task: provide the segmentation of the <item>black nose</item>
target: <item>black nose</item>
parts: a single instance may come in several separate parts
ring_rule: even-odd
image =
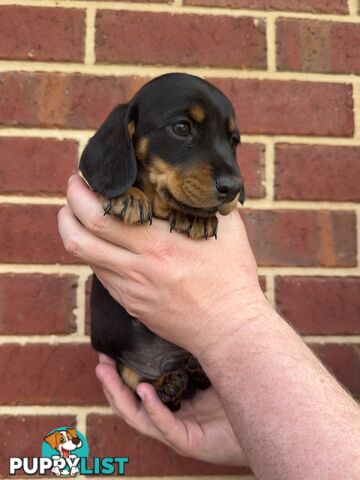
[[[78,445],[80,443],[80,439],[76,437],[74,438],[72,438],[72,442],[76,445]]]
[[[218,191],[218,196],[220,200],[225,201],[230,201],[234,199],[239,193],[241,189],[241,182],[239,178],[234,176],[223,176],[216,179],[216,187]]]

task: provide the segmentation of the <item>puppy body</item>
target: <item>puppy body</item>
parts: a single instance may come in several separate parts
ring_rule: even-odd
[[[80,170],[92,188],[101,194],[105,213],[118,216],[122,221],[133,224],[151,222],[153,215],[169,221],[170,227],[195,239],[206,238],[217,235],[217,223],[216,212],[226,215],[235,207],[238,201],[244,202],[244,187],[236,161],[235,150],[239,137],[233,109],[228,99],[212,85],[194,76],[183,74],[168,74],[157,78],[145,85],[128,104],[116,107],[89,142],[83,153],[80,163]],[[124,381],[134,390],[140,381],[148,381],[154,385],[162,401],[174,410],[179,408],[181,398],[190,398],[197,388],[205,388],[210,384],[201,367],[191,354],[152,333],[120,305],[115,302],[96,277],[94,277],[91,298],[91,337],[94,348],[114,358]]]

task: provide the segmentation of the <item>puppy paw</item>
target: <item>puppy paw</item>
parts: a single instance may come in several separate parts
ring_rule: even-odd
[[[169,223],[170,221],[170,231],[175,230],[181,233],[185,233],[191,238],[196,239],[212,237],[213,236],[217,239],[217,234],[218,220],[215,216],[211,217],[194,217],[180,213],[182,212],[173,211],[170,216]]]
[[[182,395],[186,388],[188,383],[188,376],[186,372],[182,371],[172,371],[164,374],[153,384],[161,401],[168,406],[171,410],[175,411],[179,408],[180,404],[180,400]]]
[[[137,224],[152,223],[152,211],[150,202],[144,193],[140,190],[134,187],[130,187],[125,193],[118,197],[110,199],[103,198],[103,203],[102,201],[105,214],[115,215],[128,224]]]

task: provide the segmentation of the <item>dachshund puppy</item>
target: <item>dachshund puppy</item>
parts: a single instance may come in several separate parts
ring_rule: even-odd
[[[243,204],[245,196],[243,183],[236,160],[236,146],[241,141],[232,104],[216,87],[197,77],[181,73],[161,75],[143,86],[128,103],[116,107],[88,143],[80,159],[80,170],[92,189],[100,194],[105,214],[111,214],[130,224],[151,223],[153,216],[169,221],[170,229],[182,232],[195,240],[218,235],[216,211],[223,215],[230,213],[239,201]],[[181,398],[190,398],[198,388],[207,388],[210,383],[198,362],[191,354],[154,334],[114,301],[98,279],[94,275],[91,299],[91,337],[93,347],[116,360],[119,373],[126,384],[134,390],[141,381],[153,383],[161,400],[173,410],[179,409]]]

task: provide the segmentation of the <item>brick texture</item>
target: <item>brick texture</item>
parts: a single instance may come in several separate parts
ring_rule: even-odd
[[[164,13],[98,11],[97,18],[96,56],[98,63],[132,63],[195,66],[214,66],[240,68],[254,68],[261,69],[266,68],[266,47],[265,26],[263,21],[250,18],[233,18],[226,16],[184,15],[176,15]],[[237,48],[228,47],[236,44]],[[146,43],[146,50],[142,47]]]
[[[116,2],[81,0],[77,2],[32,2],[32,7],[12,1],[0,6],[0,407],[0,476],[6,476],[8,455],[38,455],[44,434],[59,425],[86,425],[91,456],[130,455],[127,475],[140,477],[195,476],[249,475],[249,470],[212,465],[181,457],[167,447],[141,435],[104,409],[108,404],[94,372],[98,357],[87,340],[90,332],[89,279],[83,292],[82,263],[66,252],[59,237],[57,224],[58,196],[64,200],[68,176],[77,169],[79,150],[117,104],[127,102],[148,80],[168,71],[188,71],[211,81],[227,95],[234,106],[243,141],[237,151],[237,160],[245,181],[246,207],[241,210],[252,247],[261,270],[260,285],[271,299],[274,295],[277,309],[306,338],[311,348],[354,396],[360,397],[359,251],[359,227],[360,127],[356,107],[360,93],[356,75],[360,74],[360,26],[345,0],[128,0],[120,7]]]
[[[317,200],[340,201],[360,201],[360,192],[358,179],[360,178],[360,147],[345,147],[314,145],[300,145],[278,144],[276,148],[276,160],[275,165],[276,173],[275,190],[276,200]]]
[[[348,12],[348,5],[346,0],[308,0],[304,1],[300,0],[184,0],[184,5],[196,5],[214,7],[255,9],[268,10],[283,10],[304,12],[333,13],[343,14]]]
[[[0,6],[0,59],[50,61],[82,61],[84,54],[85,11],[73,9],[28,7],[16,6]]]
[[[243,177],[246,188],[246,198],[261,198],[265,196],[265,189],[264,185],[265,177],[265,171],[264,158],[265,148],[263,145],[257,144],[244,143],[239,146],[237,152],[237,158],[241,173]]]
[[[309,72],[359,73],[360,73],[360,59],[358,53],[358,46],[360,42],[360,24],[287,19],[278,21],[277,26],[277,65],[280,70],[291,70]]]
[[[67,254],[59,237],[57,225],[57,214],[60,207],[47,205],[20,205],[2,204],[0,207],[0,261],[8,263],[37,263],[41,264],[54,263],[61,263],[68,264],[77,263],[77,259]]]
[[[250,241],[259,264],[263,266],[298,266],[347,267],[356,265],[356,220],[354,212],[328,211],[281,210],[273,211],[247,210],[243,215]]]
[[[24,138],[13,137],[11,138],[0,138],[0,148],[1,152],[0,163],[0,193],[20,194],[53,195],[65,194],[68,177],[77,170],[78,155],[77,150],[78,146],[76,142],[72,141],[62,141],[54,139]]]
[[[62,276],[56,275],[28,274],[9,274],[0,274],[0,334],[12,335],[17,334],[65,334],[75,332],[75,320],[74,309],[76,305],[76,296],[77,280],[75,276],[67,275]]]
[[[92,405],[105,404],[105,399],[99,383],[95,377],[94,369],[97,363],[97,355],[88,344],[65,344],[61,345],[31,344],[23,346],[16,344],[5,344],[0,347],[0,381],[1,385],[0,398],[0,405]]]
[[[137,77],[97,77],[90,75],[43,73],[12,72],[0,74],[0,125],[36,127],[85,128],[97,128],[115,105],[129,99],[148,79]],[[345,136],[352,136],[354,129],[352,90],[351,86],[342,84],[289,81],[269,81],[210,78],[232,101],[237,111],[237,116],[240,120],[242,133],[255,134],[283,134]]]
[[[89,414],[87,424],[87,439],[92,450],[97,452],[97,455],[105,457],[117,455],[128,456],[130,460],[126,469],[126,474],[136,476],[153,476],[157,478],[169,475],[192,475],[249,473],[247,469],[212,465],[202,462],[179,456],[175,452],[159,442],[143,436],[135,431],[124,422],[111,415],[105,415]]]
[[[1,433],[0,440],[0,476],[8,478],[8,457],[36,457],[40,456],[43,439],[46,434],[56,428],[63,426],[76,426],[76,417],[72,415],[12,415],[0,415],[0,429]]]
[[[354,131],[352,89],[350,85],[330,83],[292,81],[221,79],[212,79],[212,81],[229,96],[236,108],[242,133],[255,134],[261,133],[274,135],[278,134],[343,136],[352,136]]]
[[[302,334],[329,335],[360,335],[360,327],[359,315],[360,309],[360,278],[322,277],[276,277],[276,304],[279,312],[297,328]]]
[[[356,398],[360,398],[360,377],[358,374],[360,367],[360,344],[310,344],[312,349],[348,391]]]

